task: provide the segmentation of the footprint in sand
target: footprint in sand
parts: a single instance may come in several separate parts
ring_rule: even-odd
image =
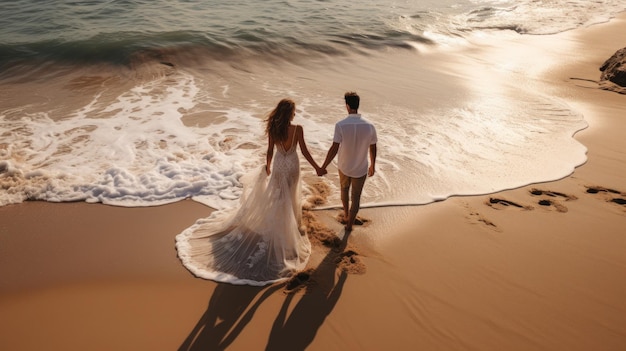
[[[323,267],[320,265],[319,267],[306,269],[297,273],[287,280],[284,286],[283,291],[284,293],[289,294],[297,293],[299,291],[306,291],[312,288],[319,282],[320,274],[318,270],[327,271],[329,267]],[[351,249],[347,249],[340,253],[336,253],[330,252],[331,260],[328,262],[334,262],[335,268],[348,274],[366,274],[366,266],[361,260],[359,253]]]
[[[546,207],[553,207],[559,212],[563,213],[568,212],[568,208],[565,206],[556,201],[544,199],[543,199],[538,202],[539,205]]]
[[[615,198],[610,201],[621,205],[626,205],[626,199],[620,198]]]
[[[292,293],[296,291],[310,283],[310,279],[312,274],[315,270],[310,269],[305,271],[300,272],[291,277],[287,282],[284,289],[286,293]]]
[[[365,274],[366,270],[366,266],[362,263],[360,258],[357,252],[353,250],[346,250],[338,256],[336,260],[337,268],[341,269],[347,273],[354,274]]]
[[[342,239],[338,237],[336,231],[329,228],[321,221],[317,217],[312,211],[307,210],[303,210],[303,223],[307,228],[307,234],[311,243],[313,250],[319,253],[324,253],[327,257],[315,268],[309,268],[299,272],[291,277],[286,283],[284,287],[284,292],[288,294],[295,293],[302,290],[306,291],[314,286],[320,281],[320,277],[330,271],[339,270],[349,274],[366,274],[366,265],[361,261],[361,256],[353,245],[347,242],[347,236]]]
[[[489,200],[485,203],[490,207],[495,209],[512,208],[510,207],[518,208],[522,210],[531,210],[534,208],[531,206],[524,206],[509,200],[502,199],[496,198],[489,198]]]
[[[555,197],[559,197],[565,200],[566,201],[575,200],[578,198],[575,196],[566,194],[558,192],[552,191],[547,191],[534,188],[533,187],[530,191],[531,195],[539,196],[543,195],[555,198]]]
[[[476,224],[481,224],[492,230],[494,230],[497,232],[501,232],[501,230],[495,223],[488,219],[480,213],[468,208],[469,212],[469,216],[465,218],[467,218],[471,221]]]
[[[595,194],[602,193],[610,193],[619,195],[623,195],[622,194],[620,191],[608,188],[600,187],[587,187],[587,193]]]
[[[366,226],[369,224],[370,220],[357,215],[357,217],[355,219],[354,225],[357,225]],[[342,212],[337,215],[336,220],[342,224],[346,224],[346,218],[345,218],[343,213]]]
[[[548,191],[534,188],[529,191],[534,196],[546,196],[552,199],[548,199],[544,198],[539,200],[538,204],[544,207],[553,207],[559,212],[563,213],[568,212],[568,208],[553,198],[559,198],[565,201],[577,200],[577,197],[575,196],[553,191]]]
[[[613,189],[602,187],[596,186],[591,187],[587,187],[587,193],[592,194],[600,194],[605,201],[614,203],[619,205],[626,206],[626,193]]]

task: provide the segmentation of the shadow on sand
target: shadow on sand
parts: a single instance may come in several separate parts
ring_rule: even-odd
[[[339,246],[331,249],[316,269],[311,272],[311,282],[306,288],[306,293],[299,299],[289,315],[287,313],[290,306],[297,294],[288,294],[274,323],[268,342],[266,350],[289,350],[294,351],[306,349],[314,339],[317,332],[335,306],[341,295],[347,276],[347,272],[341,269],[337,270],[337,263],[340,259],[346,246],[349,233],[346,233]]]
[[[280,290],[287,291],[285,300],[274,322],[269,338],[266,350],[303,350],[313,342],[318,330],[335,306],[340,296],[347,277],[347,272],[337,268],[337,262],[342,258],[349,234],[346,234],[341,242],[329,251],[317,268],[308,270],[309,280],[289,291],[285,290],[291,282],[276,284],[266,287],[241,286],[222,283],[217,286],[210,300],[206,311],[180,347],[178,351],[224,350],[235,340],[250,321],[258,308],[268,297]],[[288,309],[295,299],[296,304],[288,316]],[[304,294],[297,293],[304,288]],[[260,293],[259,299],[254,299]]]
[[[266,287],[245,286],[220,283],[216,288],[209,302],[208,308],[178,350],[198,351],[215,350],[224,350],[233,342],[253,317],[254,313],[264,300],[283,287],[279,284]],[[249,307],[254,299],[261,291],[262,293],[255,303]]]

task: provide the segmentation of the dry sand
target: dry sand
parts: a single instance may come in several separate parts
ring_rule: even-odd
[[[0,208],[0,350],[262,350],[626,350],[626,147],[626,96],[597,89],[598,67],[617,50],[626,45],[626,14],[608,23],[553,36],[512,38],[510,49],[485,47],[468,55],[491,55],[506,62],[511,54],[527,54],[538,88],[565,100],[584,114],[590,126],[575,137],[588,148],[588,162],[563,179],[482,196],[456,197],[427,206],[365,209],[360,214],[371,221],[348,236],[347,243],[319,242],[311,264],[309,283],[289,295],[282,284],[262,288],[221,284],[193,278],[177,260],[173,237],[211,209],[190,201],[152,208],[123,208],[81,203],[56,204],[31,202]],[[335,211],[315,211],[321,222],[342,235]],[[316,236],[327,233],[322,226]]]

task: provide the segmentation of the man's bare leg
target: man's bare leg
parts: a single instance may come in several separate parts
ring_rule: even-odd
[[[349,210],[350,188],[351,182],[350,178],[345,175],[339,171],[340,185],[340,192],[343,209],[343,220],[347,225],[349,217]]]
[[[349,208],[349,200],[347,194],[344,198],[343,194],[343,190],[342,192],[342,196],[343,214],[343,222],[345,222],[346,226],[350,223],[349,220],[350,215]]]
[[[347,221],[345,229],[348,231],[351,231],[356,218],[358,213],[360,209],[360,201],[362,190],[367,176],[364,176],[360,178],[351,178],[351,191],[350,198],[351,202],[349,214],[349,217],[347,217]]]

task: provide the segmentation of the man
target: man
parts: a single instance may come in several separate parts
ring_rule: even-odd
[[[326,168],[338,153],[338,169],[344,218],[346,223],[345,228],[347,232],[351,231],[360,207],[360,200],[363,187],[367,176],[374,176],[377,149],[377,137],[374,125],[361,116],[358,112],[360,97],[356,92],[347,92],[344,96],[348,116],[335,124],[333,143],[328,152],[319,175],[327,173]],[[368,150],[369,152],[369,168],[368,165]]]

